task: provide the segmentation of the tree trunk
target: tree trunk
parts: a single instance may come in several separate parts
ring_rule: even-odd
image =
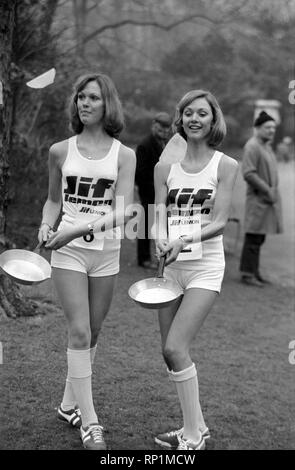
[[[43,39],[44,41],[48,41],[51,29],[52,24],[58,4],[58,0],[48,0],[44,7],[43,18],[40,23],[44,26],[42,27]]]
[[[75,31],[76,49],[76,53],[78,57],[83,58],[85,51],[85,45],[84,40],[86,27],[87,7],[87,0],[73,0],[73,11],[75,22]]]
[[[5,235],[6,223],[6,219],[8,200],[9,158],[9,153],[11,132],[12,112],[12,93],[10,79],[10,71],[12,55],[12,42],[15,19],[16,0],[4,0],[0,2],[0,79],[2,83],[3,103],[0,107],[0,243],[4,248],[6,245]]]
[[[13,34],[15,23],[16,0],[1,0],[0,5],[0,76],[2,96],[0,100],[0,251],[9,247],[9,243],[5,236],[8,201],[9,165],[9,155],[11,139],[11,132],[13,109],[13,104],[11,82],[12,44]],[[13,317],[25,315],[34,315],[38,306],[36,302],[31,302],[23,296],[18,286],[5,276],[0,273],[0,317]]]

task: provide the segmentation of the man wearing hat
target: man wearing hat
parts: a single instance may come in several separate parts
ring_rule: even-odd
[[[259,265],[260,249],[265,240],[267,234],[282,233],[282,215],[281,202],[278,187],[278,175],[276,158],[271,146],[276,130],[276,123],[273,117],[262,110],[254,122],[254,135],[247,142],[244,148],[242,167],[243,176],[247,184],[245,216],[245,238],[240,263],[241,281],[246,284],[259,287],[263,287],[269,281],[262,276],[259,269]]]
[[[149,218],[150,211],[150,219],[153,213],[152,205],[148,211],[148,206],[154,204],[154,168],[166,144],[170,137],[172,121],[171,117],[165,112],[159,112],[154,117],[152,124],[150,133],[138,146],[136,150],[137,163],[136,170],[135,181],[138,187],[139,196],[145,213],[145,220],[144,231],[140,231],[137,241],[137,257],[138,265],[147,268],[153,269],[157,267],[151,260],[149,229],[153,223]]]

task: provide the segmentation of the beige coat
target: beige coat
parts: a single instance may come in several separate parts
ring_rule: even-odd
[[[242,170],[244,178],[247,183],[247,189],[245,215],[245,232],[250,233],[267,234],[282,233],[282,215],[281,198],[278,189],[278,175],[276,158],[269,144],[263,143],[258,137],[254,136],[245,144],[242,165]],[[270,202],[267,196],[267,189],[270,187],[277,189],[277,201],[274,203]]]

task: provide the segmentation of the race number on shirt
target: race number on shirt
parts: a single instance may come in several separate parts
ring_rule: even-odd
[[[92,236],[88,235],[82,237],[77,240],[79,246],[84,246],[85,248],[89,248],[91,244],[95,243],[95,250],[102,251],[104,247],[105,232],[95,232]],[[85,213],[79,212],[76,216],[76,223],[82,222],[80,223],[87,222],[94,222],[98,220],[98,218],[102,217],[106,214],[102,210],[99,215],[96,210],[94,213]],[[73,240],[73,241],[75,245],[75,240]]]
[[[168,230],[169,242],[179,238],[182,235],[193,235],[196,242],[186,245],[182,251],[178,254],[177,261],[194,260],[202,258],[201,231],[201,215],[200,211],[184,211],[179,210],[176,215],[174,211],[168,217]]]
[[[104,243],[105,237],[106,232],[96,232],[92,235],[88,234],[84,236],[75,239],[70,242],[70,246],[74,246],[86,248],[91,248],[92,245],[95,245],[95,250],[102,251],[104,248]],[[80,213],[82,212],[76,214],[74,221],[69,220],[65,217],[61,222],[58,229],[59,230],[69,226],[73,227],[74,223],[78,225],[84,223],[89,223],[98,220],[98,216],[96,212],[95,214],[84,213]],[[101,217],[105,214],[101,213],[100,215]]]

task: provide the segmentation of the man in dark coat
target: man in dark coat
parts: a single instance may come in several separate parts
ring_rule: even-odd
[[[170,137],[172,121],[171,117],[166,112],[159,112],[154,118],[152,123],[151,132],[138,146],[136,150],[137,163],[136,170],[135,181],[137,186],[140,199],[145,212],[144,229],[140,231],[137,241],[137,257],[138,265],[147,268],[155,269],[156,265],[151,260],[150,229],[152,222],[153,208],[150,206],[150,212],[148,206],[154,203],[154,168],[166,144]]]
[[[260,249],[265,240],[267,234],[282,233],[282,215],[281,200],[278,188],[278,175],[276,158],[271,146],[275,133],[276,127],[275,120],[269,115],[266,112],[262,111],[254,122],[254,134],[245,145],[242,166],[243,177],[247,183],[246,205],[245,212],[245,238],[240,263],[241,279],[245,284],[261,287],[269,281],[262,277],[259,268]]]

